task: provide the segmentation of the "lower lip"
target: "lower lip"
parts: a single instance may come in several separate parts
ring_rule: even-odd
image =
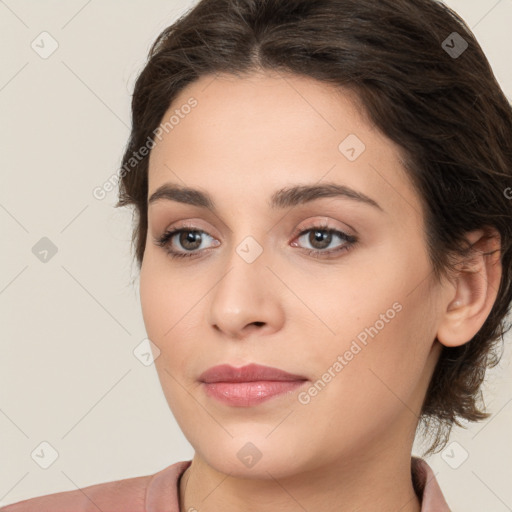
[[[220,401],[232,406],[247,407],[261,403],[275,397],[295,390],[307,381],[302,380],[298,381],[266,381],[244,382],[227,382],[203,383],[206,393],[210,396]]]

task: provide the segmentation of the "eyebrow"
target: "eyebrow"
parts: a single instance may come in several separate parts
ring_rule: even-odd
[[[268,203],[269,207],[273,209],[283,209],[300,205],[321,198],[330,198],[339,197],[359,202],[373,207],[383,211],[382,207],[374,200],[364,194],[344,185],[333,183],[326,183],[319,185],[300,185],[292,186],[280,189],[273,193]],[[212,197],[206,192],[176,184],[167,183],[159,187],[149,198],[148,203],[149,205],[157,201],[164,200],[174,201],[210,210],[216,213],[216,206]]]

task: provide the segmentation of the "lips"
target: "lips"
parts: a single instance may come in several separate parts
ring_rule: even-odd
[[[305,377],[300,375],[292,374],[276,368],[254,364],[250,364],[240,368],[236,368],[226,364],[209,368],[198,378],[202,383],[202,387],[206,395],[231,407],[252,407],[277,397],[291,397],[293,392],[302,386],[309,380]]]
[[[254,363],[238,368],[225,364],[212,367],[207,370],[200,375],[199,381],[206,383],[227,382],[235,383],[265,381],[304,381],[308,379],[304,376],[292,374],[280,369],[256,364]]]

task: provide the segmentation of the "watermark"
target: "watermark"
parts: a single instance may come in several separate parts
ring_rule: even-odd
[[[246,467],[251,468],[262,458],[262,453],[252,442],[248,442],[237,452],[237,456],[239,459]]]
[[[52,35],[45,31],[43,31],[33,40],[31,44],[31,48],[43,59],[47,59],[58,49],[59,45],[56,39]]]
[[[58,251],[58,247],[47,237],[42,237],[32,248],[32,252],[41,262],[46,263],[52,259]]]
[[[457,442],[453,440],[441,453],[441,457],[443,461],[447,464],[453,469],[457,469],[469,458],[469,454],[465,448]]]
[[[237,254],[249,264],[253,262],[262,254],[263,250],[262,246],[251,236],[248,236],[237,246],[236,250]]]
[[[368,345],[368,337],[374,338],[386,325],[390,323],[403,308],[399,302],[395,302],[384,314],[380,314],[379,319],[371,326],[366,328],[358,334],[356,338],[352,340],[350,347],[342,355],[338,355],[335,361],[319,379],[305,391],[300,392],[297,397],[299,402],[303,405],[309,404],[312,398],[318,395],[335,376],[340,373],[343,368],[349,364],[354,358],[358,354]]]
[[[150,366],[160,356],[161,352],[158,346],[152,342],[149,338],[145,338],[133,349],[133,355],[145,366]]]
[[[442,48],[454,59],[458,58],[465,52],[468,47],[468,43],[460,34],[456,32],[452,32],[442,43]]]
[[[358,138],[355,134],[350,134],[339,144],[338,149],[349,161],[353,162],[365,151],[366,147],[362,140]]]
[[[504,190],[504,194],[505,198],[509,199],[510,201],[512,198],[512,187],[508,187]]]
[[[56,461],[59,456],[58,452],[50,443],[46,441],[42,441],[31,453],[31,458],[43,469],[47,469]]]
[[[108,193],[114,190],[120,180],[136,167],[150,152],[156,145],[155,139],[162,140],[164,133],[169,133],[198,105],[198,101],[192,96],[188,101],[179,108],[175,109],[173,114],[166,121],[161,123],[152,133],[153,137],[148,136],[145,143],[136,151],[133,152],[132,155],[117,174],[112,175],[100,186],[96,186],[92,191],[93,197],[98,200],[102,200],[106,197]]]

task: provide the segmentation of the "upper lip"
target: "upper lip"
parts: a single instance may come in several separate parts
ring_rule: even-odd
[[[306,377],[289,373],[280,369],[256,364],[251,364],[237,368],[227,364],[218,365],[210,368],[200,375],[199,380],[206,383],[223,382],[243,382],[266,381],[286,381],[307,380]]]

